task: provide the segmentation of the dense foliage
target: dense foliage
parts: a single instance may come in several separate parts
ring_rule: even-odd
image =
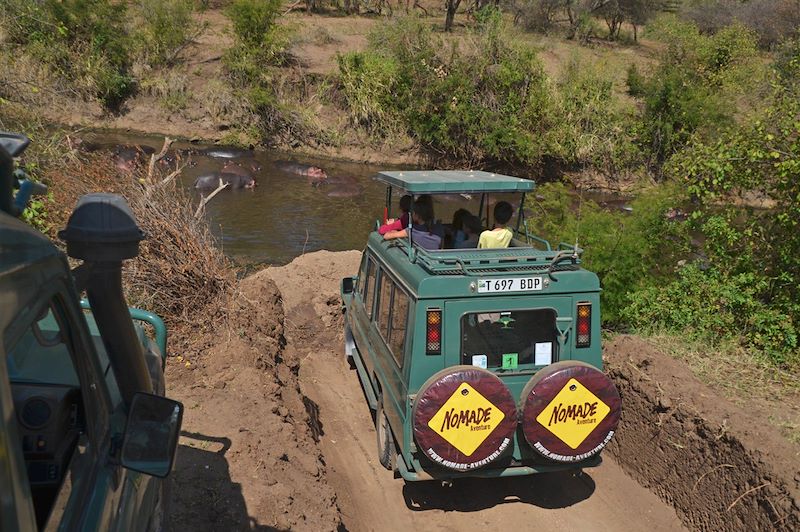
[[[467,51],[446,43],[426,25],[413,18],[405,18],[394,24],[382,26],[370,36],[370,50],[340,56],[339,63],[344,92],[354,122],[384,134],[398,127],[397,121],[421,144],[442,155],[465,161],[496,160],[534,164],[551,149],[552,143],[549,133],[554,126],[554,101],[541,65],[532,50],[515,47],[503,39],[499,19],[490,20],[473,35]]]
[[[25,46],[30,53],[48,65],[60,76],[87,90],[109,107],[114,107],[130,94],[134,87],[129,71],[130,61],[124,27],[125,4],[113,3],[107,0],[45,0],[41,2],[33,2],[26,0],[7,0],[3,22],[10,42]]]
[[[373,135],[386,138],[399,131],[405,132],[437,156],[469,163],[511,163],[535,167],[548,158],[569,165],[593,164],[603,171],[616,174],[615,168],[629,165],[635,157],[630,148],[631,125],[612,92],[612,81],[600,66],[574,61],[555,85],[546,75],[534,49],[515,43],[496,10],[487,7],[478,14],[479,25],[464,44],[450,43],[417,18],[409,17],[379,27],[370,37],[368,51],[339,55],[339,78],[345,105],[354,124],[365,128]]]
[[[292,127],[287,121],[286,114],[274,90],[275,74],[272,67],[286,64],[289,59],[287,50],[290,41],[291,29],[276,23],[284,6],[280,0],[234,0],[224,11],[233,24],[234,36],[234,45],[225,52],[223,60],[237,97],[243,99],[256,116],[262,135],[274,135]]]
[[[647,32],[667,45],[659,64],[646,78],[635,71],[628,72],[629,93],[644,100],[644,111],[640,141],[656,169],[672,155],[684,147],[696,133],[708,137],[732,123],[741,96],[755,88],[761,72],[754,34],[742,26],[731,26],[713,35],[703,35],[693,24],[681,22],[673,17],[662,17],[651,25]]]
[[[139,0],[130,3],[107,0],[7,0],[0,16],[0,23],[7,36],[7,40],[48,67],[64,85],[63,89],[76,92],[88,98],[95,98],[108,108],[115,109],[136,90],[138,81],[132,72],[134,63],[139,61],[150,67],[173,60],[176,52],[186,43],[192,25],[190,16],[194,5],[191,0]]]

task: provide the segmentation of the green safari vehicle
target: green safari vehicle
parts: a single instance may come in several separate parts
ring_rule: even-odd
[[[127,307],[121,286],[121,261],[135,257],[142,234],[123,198],[109,194],[92,194],[82,197],[60,237],[67,243],[67,255],[83,262],[71,271],[65,254],[43,235],[18,219],[35,185],[18,172],[13,172],[13,157],[19,155],[30,141],[24,136],[0,132],[0,380],[0,531],[59,530],[84,530],[157,531],[165,529],[166,481],[173,464],[184,406],[164,397],[164,367],[168,329],[157,315]],[[153,339],[145,333],[145,326],[154,330]],[[79,299],[85,289],[88,300]]]
[[[477,211],[484,227],[490,227],[490,201],[503,197],[519,198],[516,223],[507,225],[514,235],[507,249],[425,249],[414,242],[414,233],[409,226],[410,237],[385,240],[377,230],[370,233],[358,275],[342,279],[341,293],[345,311],[345,355],[351,360],[375,416],[379,461],[407,481],[439,479],[445,481],[465,476],[504,477],[600,465],[600,453],[616,431],[621,409],[620,397],[613,383],[603,374],[600,339],[599,277],[581,267],[579,248],[563,243],[556,248],[528,232],[523,210],[525,195],[534,189],[534,181],[479,171],[407,171],[379,173],[376,179],[387,185],[387,216],[395,189],[413,196],[447,194],[447,200],[480,201]]]

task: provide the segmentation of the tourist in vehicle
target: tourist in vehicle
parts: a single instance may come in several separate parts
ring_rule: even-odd
[[[513,214],[513,208],[508,202],[502,201],[495,204],[494,213],[495,224],[493,229],[482,232],[479,239],[478,248],[507,248],[512,238],[513,234],[507,225]]]
[[[402,215],[398,218],[389,218],[378,230],[379,234],[384,235],[390,231],[398,231],[408,227],[409,213],[413,199],[411,195],[405,195],[400,198],[399,205]]]
[[[413,206],[411,236],[414,243],[425,249],[437,250],[441,248],[442,238],[440,235],[434,233],[434,215],[431,203],[418,197]],[[407,228],[402,230],[390,231],[383,235],[385,240],[400,238],[405,238],[409,236]]]
[[[466,217],[472,215],[467,209],[461,208],[454,213],[451,226],[447,235],[448,245],[444,247],[453,248],[459,248],[461,243],[465,240],[466,237],[463,228],[463,221]]]
[[[462,223],[464,238],[460,241],[455,242],[454,248],[459,249],[464,249],[477,248],[482,228],[480,219],[476,216],[469,214],[463,217]]]

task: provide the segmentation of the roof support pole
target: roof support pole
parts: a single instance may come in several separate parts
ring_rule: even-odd
[[[523,222],[524,216],[524,206],[526,194],[522,192],[522,197],[520,203],[517,220],[516,233],[519,234],[520,232],[520,227]],[[527,225],[526,227],[526,238],[527,236]]]

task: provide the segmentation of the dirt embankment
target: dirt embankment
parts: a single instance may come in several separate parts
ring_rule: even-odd
[[[675,508],[682,521],[691,528],[705,530],[800,530],[800,450],[780,435],[767,421],[767,414],[756,406],[741,408],[724,399],[694,377],[684,364],[652,349],[651,345],[637,338],[622,336],[605,345],[607,370],[616,382],[623,400],[622,422],[610,448],[612,455],[627,473]]]
[[[307,400],[300,391],[297,375],[300,361],[284,352],[284,313],[280,294],[271,279],[261,276],[244,280],[228,310],[229,322],[217,324],[213,337],[198,338],[196,342],[204,344],[203,355],[190,362],[179,354],[171,360],[167,377],[169,395],[185,403],[185,416],[173,481],[170,523],[174,531],[263,530],[336,530],[341,524],[334,491],[326,481],[325,464],[310,429]]]

